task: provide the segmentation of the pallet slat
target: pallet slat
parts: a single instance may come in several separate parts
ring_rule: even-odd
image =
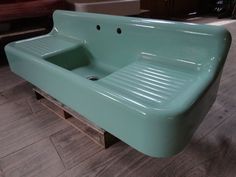
[[[70,108],[60,102],[43,91],[41,89],[37,88],[33,88],[34,94],[35,92],[36,99],[40,101],[40,103],[56,114],[66,122],[74,127],[78,130],[83,133],[96,143],[100,145],[104,148],[108,148],[109,147],[118,141],[119,141],[119,139],[115,137],[108,132],[107,132],[94,124],[85,118],[83,117],[78,113],[74,111]]]

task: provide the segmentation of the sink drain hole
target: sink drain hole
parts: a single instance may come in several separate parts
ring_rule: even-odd
[[[86,78],[89,80],[94,81],[96,81],[100,79],[96,76],[90,76]]]

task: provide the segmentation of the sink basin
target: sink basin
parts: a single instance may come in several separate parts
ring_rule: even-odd
[[[5,48],[11,70],[49,94],[102,128],[116,136],[131,146],[148,155],[155,157],[165,157],[174,155],[179,152],[187,145],[195,131],[209,110],[215,100],[223,67],[231,42],[230,33],[222,27],[202,25],[147,19],[65,11],[55,11],[54,16],[54,27],[49,34],[37,37],[10,43]]]
[[[72,3],[76,11],[83,12],[100,13],[114,15],[136,15],[140,13],[140,0],[67,0],[71,3]]]
[[[53,55],[54,56],[45,56],[44,58],[45,60],[65,69],[70,71],[83,77],[94,81],[100,79],[105,76],[111,73],[112,69],[98,64],[89,51],[82,45],[78,45],[78,46],[68,51],[66,51],[62,53]]]

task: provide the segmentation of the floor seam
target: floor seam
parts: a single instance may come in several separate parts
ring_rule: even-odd
[[[29,99],[27,97],[26,101],[27,105],[28,105],[30,110],[33,115],[34,113],[34,112],[29,102]]]
[[[88,157],[81,161],[80,162],[80,163],[73,166],[65,170],[70,170],[75,167],[78,166],[87,160],[94,156],[96,156],[96,154],[104,150],[105,150],[107,149],[103,149],[101,148],[100,150],[92,154]]]
[[[61,161],[63,165],[65,172],[67,170],[64,162],[62,158],[55,145],[52,140],[51,136],[48,137],[57,154]],[[61,130],[60,129],[60,131],[61,131]]]
[[[10,153],[4,156],[0,157],[0,160],[4,159],[2,158],[6,158],[6,157],[18,152],[34,144],[38,143],[43,140],[48,138],[50,137],[44,137],[40,139],[36,142],[30,144],[18,149],[17,150]]]

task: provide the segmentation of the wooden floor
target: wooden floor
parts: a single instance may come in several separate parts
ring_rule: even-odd
[[[0,177],[107,177],[212,177],[236,177],[236,23],[225,26],[231,31],[233,38],[233,43],[225,66],[217,99],[209,113],[195,134],[190,143],[183,152],[171,158],[160,159],[148,157],[125,144],[120,142],[105,150],[91,141],[85,136],[77,131],[40,105],[33,97],[31,85],[10,72],[8,67],[0,67]]]

